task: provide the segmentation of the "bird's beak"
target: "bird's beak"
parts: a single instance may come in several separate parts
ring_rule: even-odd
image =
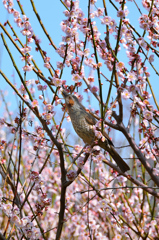
[[[70,94],[65,91],[65,90],[61,90],[63,91],[61,92],[64,98],[65,98]]]

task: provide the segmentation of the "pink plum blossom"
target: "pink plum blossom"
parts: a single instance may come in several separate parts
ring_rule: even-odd
[[[144,118],[151,121],[153,117],[153,113],[151,111],[147,110],[146,109],[143,113]]]
[[[130,97],[130,92],[129,91],[125,89],[121,94],[124,100],[125,99],[129,99]]]
[[[67,172],[66,177],[67,181],[72,181],[76,178],[77,174],[77,172],[73,170],[69,170],[71,171]]]
[[[32,106],[33,108],[38,106],[39,105],[37,100],[35,98],[32,102]]]

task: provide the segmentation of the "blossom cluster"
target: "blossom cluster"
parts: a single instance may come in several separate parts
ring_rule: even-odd
[[[0,222],[1,229],[6,229],[6,221],[9,226],[6,235],[12,234],[15,239],[56,239],[61,205],[66,209],[62,220],[63,228],[61,239],[114,239],[134,239],[138,238],[145,239],[155,239],[159,233],[159,207],[158,194],[156,188],[141,188],[154,180],[149,181],[144,169],[140,171],[141,163],[133,151],[137,148],[146,159],[147,166],[151,166],[151,172],[159,177],[159,142],[158,131],[159,111],[154,103],[154,96],[149,80],[151,76],[148,65],[158,73],[154,66],[156,57],[158,53],[156,49],[159,45],[159,23],[158,19],[159,11],[159,1],[142,0],[142,5],[149,13],[141,13],[138,21],[139,31],[133,27],[128,18],[129,11],[125,1],[118,0],[112,1],[116,16],[106,12],[106,8],[98,7],[98,0],[89,1],[90,6],[87,18],[80,6],[80,0],[66,0],[62,1],[65,7],[64,18],[61,23],[63,34],[61,42],[55,52],[61,60],[56,61],[54,68],[50,58],[40,47],[40,41],[34,34],[33,26],[26,15],[21,15],[14,7],[13,0],[3,0],[4,7],[14,18],[14,24],[20,29],[20,33],[27,38],[21,49],[24,75],[26,77],[29,71],[35,70],[32,64],[33,59],[31,43],[35,41],[37,53],[41,53],[44,63],[44,67],[49,70],[50,76],[46,76],[40,69],[35,79],[24,80],[17,89],[18,93],[22,95],[29,108],[22,107],[23,111],[20,115],[17,110],[11,113],[8,109],[9,104],[2,100],[5,107],[4,117],[0,119],[0,167],[4,185],[0,193],[0,209],[1,213]],[[80,141],[77,137],[73,138],[70,122],[70,117],[61,113],[65,108],[64,100],[60,98],[60,91],[61,87],[74,94],[81,102],[87,96],[90,109],[97,114],[96,105],[90,105],[92,100],[90,96],[95,96],[105,115],[104,120],[99,120],[93,128],[97,139],[106,140],[100,130],[102,121],[105,129],[110,130],[104,122],[107,117],[113,128],[121,130],[129,117],[127,128],[125,130],[131,138],[131,126],[135,125],[132,141],[136,141],[134,148],[130,151],[124,150],[122,153],[125,158],[129,158],[128,162],[132,171],[122,176],[102,162],[107,159],[111,161],[110,157],[97,146],[87,146],[83,149]],[[120,145],[117,151],[121,151],[126,144],[121,138],[117,141],[117,134],[112,134],[115,146]],[[106,105],[108,83],[117,94],[117,98],[113,91],[111,103]],[[116,119],[124,117],[124,122],[120,123],[113,119],[118,107],[125,109]],[[61,194],[66,185],[70,184],[66,190],[66,201],[63,201]],[[64,78],[66,67],[72,78],[68,81],[68,75]],[[61,148],[56,148],[56,140]],[[63,124],[65,117],[68,122]],[[124,50],[124,60],[121,56]],[[132,5],[135,1],[129,0]],[[89,153],[89,159],[85,160]],[[144,34],[139,33],[143,30]]]

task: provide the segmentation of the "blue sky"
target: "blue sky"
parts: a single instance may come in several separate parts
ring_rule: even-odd
[[[61,2],[57,1],[47,0],[47,2],[35,0],[34,2],[38,12],[46,29],[57,47],[62,40],[63,33],[61,30],[60,24],[63,19],[65,19],[63,12],[65,8]],[[52,46],[49,45],[49,42],[42,30],[36,17],[33,11],[30,1],[24,0],[20,1],[27,16],[33,28],[36,35],[42,40],[41,44],[41,48],[47,52],[47,56],[51,57],[51,62],[55,69],[56,67],[56,61],[61,60],[61,59],[55,51]],[[0,38],[0,67],[7,76],[11,81],[16,82],[18,87],[20,86],[20,82],[10,59],[2,43],[2,41]],[[131,23],[139,32],[142,36],[143,30],[139,28],[139,24],[138,20],[140,16],[140,14],[136,7],[134,3],[127,1],[127,5],[129,10],[129,13],[128,17]],[[2,24],[8,19],[12,25],[23,43],[25,43],[25,39],[20,32],[21,29],[18,28],[14,22],[12,14],[8,14],[3,5],[0,1],[0,6],[1,12],[0,17],[0,21]],[[9,40],[4,34],[7,43],[21,72],[22,76],[24,76],[22,69],[25,63],[21,61],[19,52],[18,52]],[[12,90],[6,84],[4,79],[0,75],[1,87],[2,90],[7,90],[9,93],[7,100],[13,104],[8,107],[12,110],[14,109],[13,103],[15,102],[15,97]],[[43,62],[41,58],[38,53],[34,49],[34,44],[31,44],[32,48],[32,52],[31,53],[39,66],[44,73],[47,78],[50,75],[47,69],[43,68]],[[158,96],[158,77],[151,69],[150,65],[148,63],[149,70],[151,74],[150,80],[154,89],[156,96]],[[108,14],[118,22],[119,20],[116,16],[116,9],[115,11],[107,0],[106,2],[108,9]],[[69,81],[68,84],[74,84],[71,80],[70,68],[66,68],[62,77],[63,80]],[[86,18],[87,16],[88,2],[84,0],[80,0],[80,8],[84,11]],[[125,58],[127,62],[125,51],[121,51],[118,56],[119,56],[119,61],[122,61],[126,64]],[[96,20],[99,31],[104,32],[105,26],[101,25],[100,20]],[[30,72],[31,73],[27,73],[27,79],[35,79],[36,77],[34,73]],[[141,1],[137,1],[139,7],[143,13],[148,13],[142,6]],[[104,74],[109,78],[111,73],[109,72],[107,68],[103,68]],[[103,7],[102,0],[98,0],[96,4],[97,7]],[[20,11],[16,1],[14,1],[14,8],[19,11]],[[158,59],[156,59],[154,65],[158,66]],[[112,37],[111,45],[116,44]],[[113,1],[118,8],[120,6],[117,2]],[[12,36],[11,31],[7,25],[7,29]],[[89,70],[86,71],[86,77],[89,74]],[[105,89],[104,93],[107,94],[107,89]],[[130,70],[130,66],[126,65],[129,70]]]

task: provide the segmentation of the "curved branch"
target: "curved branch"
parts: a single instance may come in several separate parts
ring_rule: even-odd
[[[122,132],[126,138],[136,155],[143,165],[151,177],[151,178],[155,183],[159,188],[159,177],[154,174],[153,169],[149,164],[139,148],[136,144],[134,140],[131,136],[130,134],[125,127],[123,123],[119,123],[121,124],[118,124],[118,130]],[[115,112],[113,112],[113,116],[117,121],[118,123],[118,117]]]
[[[101,161],[105,162],[104,163],[108,165],[115,170],[121,175],[122,175],[132,182],[133,183],[142,188],[147,192],[152,195],[158,198],[159,198],[159,193],[154,190],[153,188],[149,187],[141,182],[135,179],[130,175],[126,173],[123,173],[116,165],[109,161],[105,159]]]

